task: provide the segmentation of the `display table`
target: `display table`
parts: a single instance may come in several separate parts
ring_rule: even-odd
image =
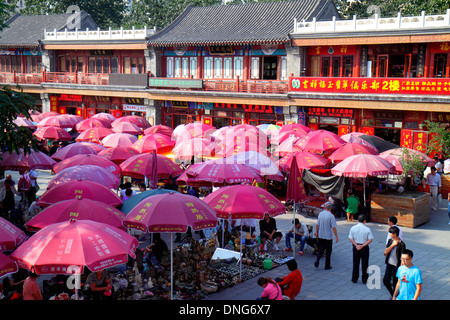
[[[398,220],[398,225],[401,226],[414,228],[429,221],[430,215],[430,204],[431,198],[429,193],[418,192],[414,191],[408,191],[403,193],[399,193],[395,191],[383,191],[372,194],[370,218],[371,222],[387,223],[388,218],[391,216],[395,216]]]

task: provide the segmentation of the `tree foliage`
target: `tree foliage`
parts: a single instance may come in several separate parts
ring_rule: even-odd
[[[443,124],[426,120],[426,126],[428,130],[429,135],[431,138],[428,143],[428,148],[427,153],[438,153],[442,155],[446,158],[450,157],[450,129],[445,127]]]

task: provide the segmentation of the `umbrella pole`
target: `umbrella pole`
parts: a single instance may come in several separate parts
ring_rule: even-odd
[[[171,231],[170,235],[171,235],[170,239],[171,243],[171,289],[170,287],[171,293],[170,291],[171,300],[173,300],[173,234]]]
[[[295,259],[296,244],[295,229],[295,219],[296,209],[295,200],[293,203],[293,229],[294,241],[293,258]]]
[[[239,236],[240,241],[239,246],[240,244],[240,257],[239,261],[240,265],[240,279],[242,282],[242,220],[241,218],[240,234],[240,238]]]
[[[364,208],[366,207],[366,197],[365,186],[366,178],[364,178],[363,183],[363,188]]]

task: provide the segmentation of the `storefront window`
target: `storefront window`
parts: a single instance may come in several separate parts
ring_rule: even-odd
[[[438,78],[446,77],[447,59],[447,54],[443,53],[444,54],[435,54],[434,61],[434,72],[433,77],[440,77]]]

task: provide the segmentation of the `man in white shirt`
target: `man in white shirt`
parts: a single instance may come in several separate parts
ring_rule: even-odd
[[[323,205],[325,210],[319,213],[318,219],[316,225],[316,231],[315,235],[318,240],[319,252],[318,250],[317,258],[314,264],[316,268],[319,266],[319,262],[324,252],[326,253],[325,260],[325,270],[331,269],[331,260],[332,244],[333,232],[336,239],[336,243],[338,242],[338,238],[336,224],[335,216],[331,213],[332,205],[330,202],[327,202]]]
[[[367,283],[368,275],[367,269],[369,265],[369,244],[373,241],[373,236],[370,228],[365,225],[366,221],[366,217],[363,215],[358,216],[358,217],[358,224],[354,226],[350,229],[349,235],[349,239],[353,246],[353,261],[352,282],[356,283],[359,277],[359,268],[361,263],[362,274],[361,279],[363,283]]]
[[[438,204],[438,198],[439,192],[441,185],[441,178],[439,174],[437,174],[437,171],[435,167],[430,167],[431,172],[427,175],[426,182],[430,187],[431,194],[432,198],[432,210],[437,210]]]

